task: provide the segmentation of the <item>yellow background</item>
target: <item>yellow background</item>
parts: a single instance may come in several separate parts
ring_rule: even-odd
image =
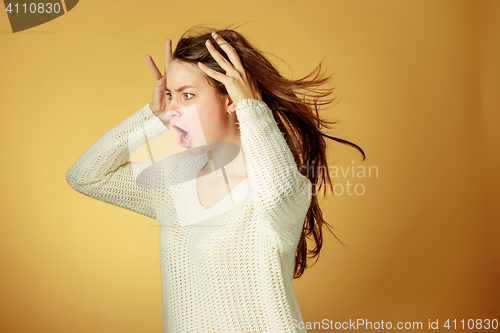
[[[342,121],[330,133],[359,144],[368,154],[363,163],[355,150],[329,141],[329,160],[332,166],[378,166],[378,178],[333,178],[335,183],[362,183],[366,190],[364,196],[328,195],[320,200],[324,216],[348,247],[343,247],[325,229],[325,243],[318,262],[293,283],[304,321],[364,319],[374,322],[422,321],[425,328],[429,320],[464,319],[500,319],[499,171],[500,131],[499,101],[500,65],[500,2],[487,0],[337,1],[106,1],[86,0],[60,18],[23,32],[12,34],[6,13],[0,14],[0,125],[1,151],[0,298],[0,332],[161,332],[162,318],[158,228],[155,220],[79,194],[65,182],[65,173],[74,161],[101,135],[150,101],[155,83],[145,58],[150,53],[162,71],[165,38],[172,38],[175,45],[182,32],[199,23],[219,28],[232,23],[246,23],[238,30],[246,34],[261,48],[286,60],[293,72],[275,57],[270,58],[288,77],[298,78],[310,73],[324,58],[324,68],[335,77],[328,87],[334,87],[338,104],[323,111],[323,117]]]

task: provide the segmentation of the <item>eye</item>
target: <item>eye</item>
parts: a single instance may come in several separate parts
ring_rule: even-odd
[[[194,97],[194,94],[190,93],[184,93],[184,95],[186,99],[190,99]],[[168,95],[169,100],[172,99],[172,93],[166,92],[167,97]]]

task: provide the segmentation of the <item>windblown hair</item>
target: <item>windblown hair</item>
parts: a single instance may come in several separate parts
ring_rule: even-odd
[[[326,226],[336,239],[343,245],[342,241],[333,233],[332,228],[323,218],[316,195],[325,183],[332,185],[329,173],[324,171],[328,169],[325,137],[340,143],[349,145],[359,150],[365,161],[365,153],[358,145],[343,139],[327,135],[321,131],[322,127],[332,128],[328,124],[334,125],[338,121],[327,121],[319,116],[319,107],[332,103],[334,99],[326,99],[334,90],[319,87],[330,80],[330,76],[326,77],[321,72],[321,61],[315,70],[308,75],[298,80],[291,80],[283,77],[265,56],[263,52],[258,50],[240,33],[228,28],[218,30],[203,26],[195,26],[184,33],[180,38],[173,54],[173,58],[196,65],[201,62],[210,68],[221,73],[225,74],[225,70],[221,68],[208,51],[205,43],[207,39],[211,39],[213,45],[221,55],[230,61],[227,55],[211,37],[211,32],[215,31],[236,50],[247,73],[256,80],[264,101],[272,111],[275,121],[282,132],[295,159],[299,171],[309,179],[312,185],[313,193],[310,206],[305,219],[295,258],[294,278],[299,278],[307,267],[308,254],[311,259],[317,256],[316,263],[323,243],[323,234],[322,227]],[[228,94],[224,84],[204,74],[211,86],[224,95]],[[314,239],[315,246],[312,250],[307,248],[307,239]],[[305,174],[304,167],[306,161],[313,172]],[[314,189],[319,185],[318,190]]]

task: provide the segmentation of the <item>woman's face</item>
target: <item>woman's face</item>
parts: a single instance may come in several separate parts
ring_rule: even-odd
[[[181,146],[187,149],[190,154],[197,155],[208,152],[207,142],[228,142],[239,143],[239,130],[236,124],[236,119],[228,114],[227,110],[233,107],[230,96],[219,94],[215,88],[209,85],[203,72],[195,65],[174,59],[169,65],[166,74],[166,94],[167,103],[166,107],[167,115],[171,116],[170,123],[178,133],[178,141]],[[183,139],[187,136],[179,128],[188,132],[187,141]]]

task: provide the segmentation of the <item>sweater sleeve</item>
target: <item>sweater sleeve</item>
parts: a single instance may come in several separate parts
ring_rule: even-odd
[[[293,155],[273,116],[272,111],[265,102],[254,99],[246,99],[238,102],[236,112],[239,123],[242,149],[244,153],[246,169],[251,192],[251,199],[256,207],[257,213],[265,222],[270,234],[282,247],[289,246],[295,246],[300,237],[306,214],[310,205],[312,193],[312,185],[308,178],[299,172]]]
[[[143,215],[156,219],[156,206],[155,201],[159,199],[164,178],[158,168],[148,168],[155,162],[133,162],[129,161],[130,156],[143,144],[170,129],[170,123],[166,125],[150,110],[149,103],[109,130],[90,146],[74,163],[66,173],[66,181],[75,190],[90,197],[124,208],[128,209]]]

